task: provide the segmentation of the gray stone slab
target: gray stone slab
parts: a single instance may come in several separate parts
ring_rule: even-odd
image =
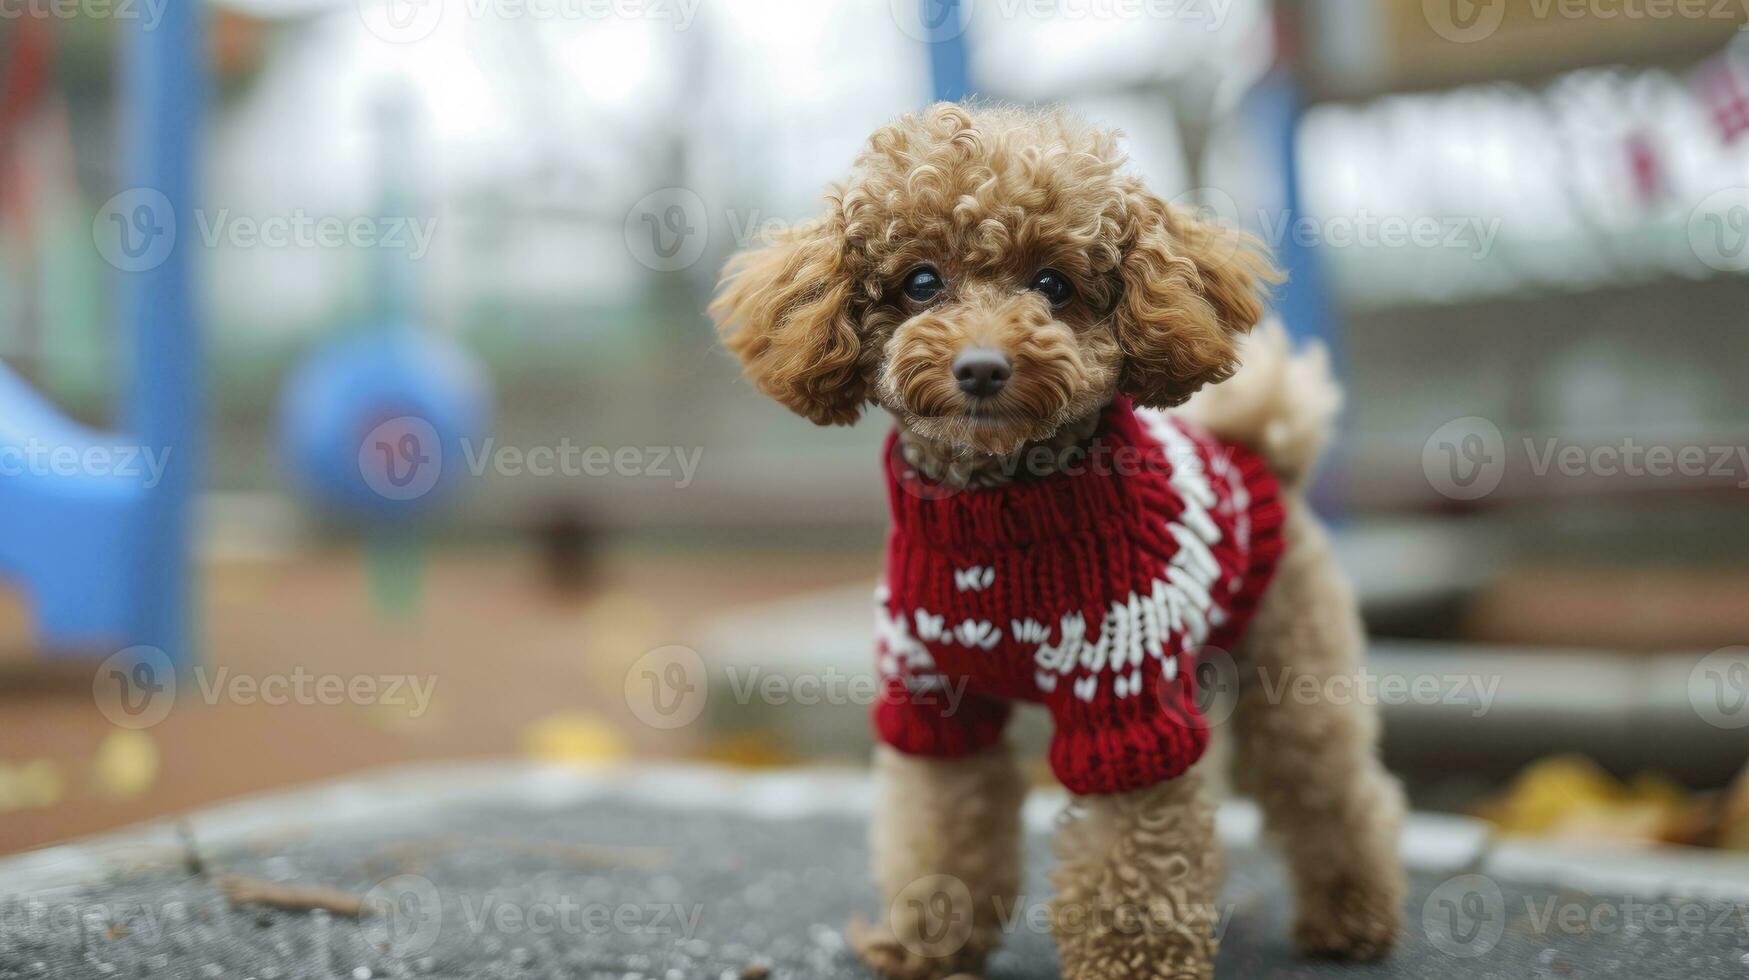
[[[353,920],[332,915],[232,908],[212,882],[159,855],[110,861],[92,861],[93,847],[59,853],[79,871],[56,881],[53,853],[0,866],[0,978],[167,977],[210,978],[720,978],[760,965],[773,977],[821,980],[867,976],[846,947],[845,924],[880,911],[866,874],[863,821],[848,807],[801,807],[728,798],[718,810],[691,799],[675,805],[647,791],[636,793],[451,794],[422,807],[416,795],[346,825],[273,826],[262,806],[224,821],[193,822],[214,829],[204,859],[219,869],[287,883],[331,886],[384,899],[400,913]],[[1219,977],[1371,978],[1719,978],[1749,976],[1749,907],[1727,898],[1700,900],[1544,887],[1461,869],[1416,872],[1402,951],[1385,963],[1356,965],[1301,960],[1290,947],[1288,893],[1277,860],[1251,846],[1230,855]],[[1034,826],[1024,903],[988,975],[1005,980],[1057,977],[1052,943],[1033,910],[1046,902],[1047,837]],[[822,796],[853,784],[823,779]]]

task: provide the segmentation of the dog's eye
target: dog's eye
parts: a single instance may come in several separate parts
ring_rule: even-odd
[[[1053,269],[1046,269],[1039,272],[1029,284],[1030,289],[1040,292],[1047,300],[1053,308],[1060,308],[1067,304],[1074,296],[1074,288],[1068,277]]]
[[[904,280],[902,288],[906,296],[915,302],[922,303],[930,302],[943,290],[944,284],[936,270],[930,266],[920,266],[909,273]]]

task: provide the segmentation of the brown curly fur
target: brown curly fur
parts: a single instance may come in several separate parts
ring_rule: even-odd
[[[1053,918],[1064,976],[1081,980],[1206,980],[1213,972],[1221,865],[1211,806],[1203,796],[1201,773],[1193,771],[1177,779],[1128,794],[1078,798],[1066,814],[1056,841],[1058,864],[1053,873]]]
[[[1014,908],[1019,888],[1021,861],[1020,810],[1027,787],[1007,746],[968,758],[945,760],[910,757],[882,745],[874,756],[879,808],[872,825],[871,864],[878,887],[889,903],[882,922],[853,929],[852,940],[863,959],[886,976],[918,980],[976,971],[999,938],[1000,917]],[[942,888],[935,876],[948,876],[966,889]],[[954,898],[970,900],[971,908],[959,908]],[[946,909],[929,899],[949,899]]]
[[[1284,530],[1287,547],[1275,577],[1238,651],[1240,695],[1232,720],[1236,747],[1233,772],[1234,783],[1259,801],[1269,833],[1285,849],[1297,898],[1296,942],[1308,953],[1372,960],[1391,950],[1399,930],[1406,888],[1397,848],[1403,806],[1399,787],[1376,758],[1377,718],[1371,707],[1352,700],[1278,696],[1284,678],[1313,677],[1319,691],[1338,690],[1328,679],[1359,674],[1365,639],[1350,586],[1336,562],[1326,534],[1304,501],[1290,496]]]
[[[759,389],[819,424],[850,424],[871,401],[896,416],[907,461],[960,486],[988,486],[1012,476],[1027,448],[1085,442],[1101,409],[1120,392],[1144,406],[1170,407],[1246,368],[1189,407],[1217,434],[1252,445],[1275,464],[1291,494],[1307,480],[1338,398],[1317,357],[1293,357],[1279,328],[1244,337],[1263,314],[1258,289],[1275,275],[1254,240],[1176,211],[1123,171],[1116,135],[1061,113],[939,105],[878,130],[821,219],[731,263],[710,314]],[[1269,684],[1246,684],[1236,710],[1239,769],[1287,850],[1299,905],[1297,941],[1307,952],[1369,959],[1388,950],[1397,933],[1404,888],[1395,848],[1401,800],[1375,757],[1376,723],[1367,705],[1271,699]],[[1005,751],[963,760],[908,758],[883,747],[876,756],[882,798],[873,823],[875,875],[890,908],[882,925],[858,930],[857,947],[868,964],[890,976],[919,980],[976,971],[998,936],[990,911],[1017,889],[1021,784]],[[1211,976],[1219,857],[1199,772],[1168,783],[1128,794],[1077,799],[1059,836],[1053,917],[1065,975],[1073,980]],[[1357,672],[1363,644],[1353,601],[1316,522],[1296,498],[1286,527],[1287,555],[1239,654],[1243,664],[1270,677],[1294,670],[1323,678]],[[1001,349],[1015,372],[1000,396],[975,404],[959,392],[949,366],[958,350],[975,345]],[[899,284],[925,261],[936,266],[947,288],[927,305],[905,298]],[[1044,267],[1064,273],[1075,286],[1074,300],[1056,311],[1027,284]],[[932,914],[963,927],[946,945],[926,942]],[[912,901],[919,886],[946,905]]]
[[[1173,209],[1125,171],[1116,133],[1081,123],[1067,114],[941,104],[877,130],[848,180],[833,188],[823,217],[731,262],[710,312],[759,389],[819,424],[851,424],[870,400],[886,407],[917,433],[979,453],[1008,453],[1102,407],[1120,390],[1144,405],[1171,406],[1234,370],[1234,339],[1262,315],[1255,285],[1273,272],[1253,240]],[[1003,349],[1015,363],[1010,388],[979,413],[959,391],[949,369],[954,352],[977,343]],[[946,284],[943,296],[925,308],[906,298],[899,288],[904,275],[923,262],[937,266]],[[1046,267],[1065,274],[1075,285],[1075,300],[1057,312],[1027,286]]]

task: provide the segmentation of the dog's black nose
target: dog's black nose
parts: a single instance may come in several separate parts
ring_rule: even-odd
[[[1006,385],[1012,374],[1012,368],[1008,359],[1002,352],[986,348],[969,348],[960,352],[953,361],[952,368],[959,387],[963,392],[975,398],[986,398],[994,396]]]

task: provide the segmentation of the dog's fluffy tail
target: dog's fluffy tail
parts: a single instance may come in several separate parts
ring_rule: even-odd
[[[1342,393],[1333,376],[1323,344],[1310,344],[1296,354],[1286,331],[1278,320],[1270,319],[1262,323],[1240,342],[1239,369],[1227,380],[1199,391],[1179,409],[1186,417],[1222,439],[1248,446],[1266,459],[1285,486],[1301,489],[1308,482],[1333,430],[1335,418],[1341,406]]]

